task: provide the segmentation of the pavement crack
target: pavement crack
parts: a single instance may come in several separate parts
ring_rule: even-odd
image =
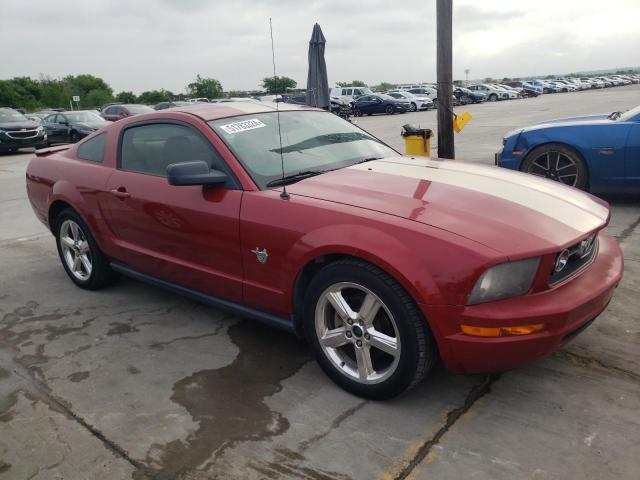
[[[42,379],[37,378],[30,370],[14,360],[12,369],[14,373],[28,383],[30,386],[49,407],[73,420],[85,429],[93,436],[99,440],[104,446],[116,456],[127,462],[146,478],[153,478],[152,470],[142,463],[129,456],[125,449],[106,437],[101,431],[89,423],[81,416],[74,412],[68,402],[56,396]],[[47,468],[55,468],[55,465]]]
[[[178,337],[167,341],[161,342],[155,342],[150,344],[149,348],[156,350],[162,350],[164,347],[179,341],[196,340],[208,337],[217,336],[224,327],[228,326],[224,323],[222,323],[216,327],[214,331],[199,335],[187,336]],[[221,320],[226,320],[226,316],[225,318]]]
[[[414,455],[408,462],[393,478],[393,480],[405,480],[413,471],[425,458],[434,446],[438,444],[443,436],[447,433],[464,414],[467,413],[476,402],[490,392],[493,384],[500,378],[500,374],[489,374],[484,376],[481,382],[473,386],[467,395],[462,405],[448,412],[445,424],[429,439],[423,443]]]
[[[622,244],[635,230],[639,225],[640,227],[640,217],[638,217],[635,221],[628,225],[620,234],[615,237],[618,241],[618,242]]]
[[[640,382],[640,374],[620,367],[609,365],[597,359],[585,356],[566,350],[559,350],[553,356],[584,367],[596,367],[605,370],[617,373],[621,375],[632,379],[636,381]]]
[[[339,415],[332,421],[331,425],[328,429],[321,433],[315,435],[304,441],[300,443],[299,448],[301,452],[303,452],[308,449],[310,445],[319,441],[326,437],[330,433],[341,425],[346,419],[350,417],[360,409],[367,403],[367,400],[363,400],[355,405],[347,409]]]

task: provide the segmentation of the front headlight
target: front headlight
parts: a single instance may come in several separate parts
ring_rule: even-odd
[[[513,297],[527,293],[530,289],[539,265],[539,257],[512,262],[508,262],[496,265],[486,270],[477,281],[466,304],[471,305]]]

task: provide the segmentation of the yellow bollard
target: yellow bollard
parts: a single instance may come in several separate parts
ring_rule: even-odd
[[[407,124],[402,127],[401,135],[405,142],[405,153],[409,156],[423,156],[430,157],[430,140],[432,136],[432,132],[430,129],[417,127]]]

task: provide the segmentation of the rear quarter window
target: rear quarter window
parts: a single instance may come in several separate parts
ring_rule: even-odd
[[[98,162],[102,162],[104,158],[104,153],[106,141],[107,133],[102,133],[86,141],[79,145],[77,153],[78,158],[89,161]]]

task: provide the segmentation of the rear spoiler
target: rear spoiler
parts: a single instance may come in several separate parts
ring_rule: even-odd
[[[36,150],[35,155],[39,157],[46,156],[47,156],[53,153],[62,151],[67,150],[73,146],[69,144],[65,144],[67,145],[62,145],[51,147]]]

